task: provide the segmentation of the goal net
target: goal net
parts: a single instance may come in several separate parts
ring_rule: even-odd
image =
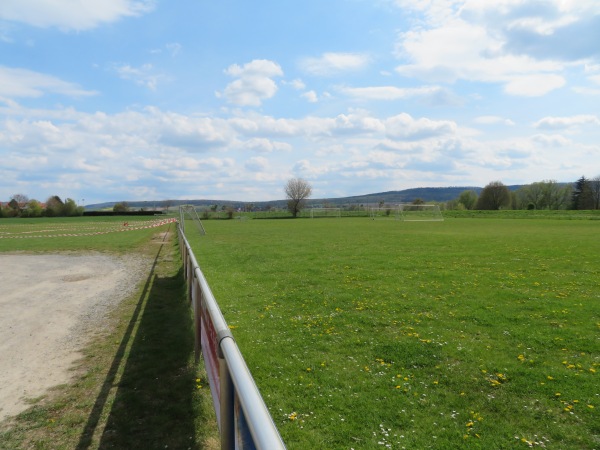
[[[404,221],[443,221],[444,219],[438,204],[400,204],[399,207],[400,215],[400,219]]]
[[[191,223],[195,225],[201,235],[205,235],[206,232],[194,206],[192,205],[181,205],[179,210],[180,214],[180,223],[185,233],[186,219],[191,221]]]
[[[337,218],[341,217],[341,208],[311,208],[310,213],[310,217],[313,218],[333,217]]]
[[[400,220],[400,211],[398,206],[386,206],[382,207],[369,207],[369,217],[372,219],[389,219]]]

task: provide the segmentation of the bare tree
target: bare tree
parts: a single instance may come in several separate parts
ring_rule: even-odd
[[[166,209],[167,213],[171,212],[169,211],[170,207],[174,205],[174,201],[172,200],[166,200],[163,203],[163,205]]]
[[[20,215],[25,209],[29,200],[27,196],[23,194],[15,194],[11,197],[11,201],[7,204],[14,210],[15,214]]]
[[[289,210],[295,218],[299,212],[303,209],[306,203],[306,199],[309,198],[312,193],[312,187],[307,181],[301,178],[293,178],[288,180],[284,188],[284,191],[288,200],[287,205]]]

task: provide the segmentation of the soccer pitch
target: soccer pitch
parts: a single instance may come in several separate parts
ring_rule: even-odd
[[[600,310],[598,240],[600,222],[588,220],[464,219],[449,218],[442,222],[369,221],[366,217],[314,220],[205,221],[206,236],[187,236],[287,446],[294,449],[381,448],[597,448],[600,443],[598,373],[600,369]]]

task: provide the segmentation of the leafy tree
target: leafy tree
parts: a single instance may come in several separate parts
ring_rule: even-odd
[[[63,215],[63,210],[64,204],[60,197],[55,195],[48,198],[46,202],[46,215],[50,217],[57,217]]]
[[[227,219],[231,219],[233,218],[235,213],[235,209],[231,206],[227,206],[224,211]]]
[[[600,209],[600,175],[599,175],[594,178],[590,180],[590,188],[592,200],[593,209]]]
[[[478,197],[475,191],[471,190],[465,190],[459,195],[458,199],[458,203],[463,205],[465,209],[470,210],[474,208],[477,202]]]
[[[571,191],[571,186],[563,185],[554,180],[543,180],[545,181],[535,182],[528,185],[524,186],[517,191],[518,201],[519,208],[536,209],[565,209],[568,205],[568,201]]]
[[[62,215],[69,217],[75,216],[79,216],[83,214],[83,207],[78,207],[74,199],[67,198],[63,206],[62,211]]]
[[[571,208],[575,210],[582,210],[593,209],[593,197],[591,185],[589,180],[583,176],[575,182],[574,188],[572,193],[571,204]]]
[[[287,205],[288,209],[292,214],[294,218],[298,216],[296,215],[305,207],[307,198],[309,198],[312,193],[312,187],[307,181],[301,178],[293,178],[288,180],[284,188],[284,191],[288,200]]]
[[[499,181],[493,181],[484,187],[478,198],[476,205],[476,209],[481,210],[498,210],[511,204],[511,196],[508,187]]]
[[[44,211],[40,202],[34,199],[31,199],[28,203],[27,205],[26,214],[27,217],[40,217],[42,216]]]
[[[113,211],[116,212],[127,212],[129,209],[129,205],[127,202],[123,201],[123,202],[116,203],[113,207]]]
[[[5,216],[8,217],[16,217],[20,215],[20,212],[19,205],[18,201],[13,198],[8,203],[8,207],[5,212]]]

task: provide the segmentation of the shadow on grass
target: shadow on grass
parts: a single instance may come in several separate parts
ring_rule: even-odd
[[[185,285],[182,270],[171,276],[158,276],[157,271],[162,252],[166,251],[164,242],[160,247],[145,285],[137,304],[76,448],[80,450],[90,448],[97,429],[105,423],[97,448],[120,448],[124,449],[141,448],[197,449],[202,448],[196,443],[204,440],[198,433],[197,420],[206,414],[206,409],[193,393],[196,389],[196,370],[193,364],[194,338],[189,304],[185,300]],[[115,396],[109,411],[105,411],[111,395],[116,387]]]

